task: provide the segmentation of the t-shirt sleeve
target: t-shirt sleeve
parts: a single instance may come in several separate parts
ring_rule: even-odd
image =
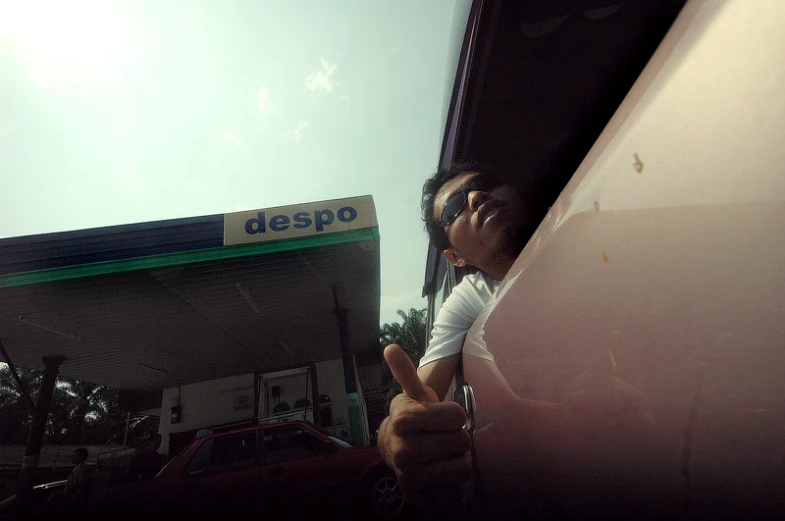
[[[420,367],[437,360],[460,352],[466,334],[499,284],[484,273],[475,273],[467,276],[455,287],[442,306],[434,323],[431,340],[427,349],[419,364]]]

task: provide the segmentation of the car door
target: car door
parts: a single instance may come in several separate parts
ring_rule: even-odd
[[[780,28],[785,21],[785,5],[778,3],[759,4],[740,1],[688,3],[622,105],[550,211],[467,336],[463,352],[463,376],[469,387],[478,486],[487,509],[518,510],[561,518],[707,518],[765,519],[783,513],[782,477],[785,473],[785,277],[785,149],[782,145],[785,134],[785,39]]]
[[[261,490],[260,469],[258,457],[257,429],[215,436],[204,441],[187,465],[175,491],[177,504],[189,510],[210,508],[229,509],[240,508],[263,499]]]

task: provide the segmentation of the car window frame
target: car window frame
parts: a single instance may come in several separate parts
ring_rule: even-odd
[[[260,447],[260,433],[261,429],[254,429],[253,434],[253,438],[254,456],[253,460],[244,460],[249,462],[243,465],[237,464],[213,465],[211,463],[216,440],[249,435],[249,431],[241,432],[234,432],[216,435],[206,439],[195,451],[193,455],[185,465],[183,474],[186,479],[195,477],[218,474],[260,466],[264,460],[261,453],[264,447]],[[200,456],[203,450],[208,450],[209,454],[205,468],[189,470],[196,458]]]
[[[310,459],[316,457],[325,456],[339,452],[342,449],[330,439],[320,435],[320,433],[311,429],[304,425],[293,424],[283,425],[269,424],[260,429],[262,433],[260,437],[260,444],[263,449],[263,459],[260,465],[265,466],[278,465]],[[329,446],[333,448],[329,451],[321,451],[307,456],[296,458],[270,462],[268,458],[268,451],[265,443],[266,432],[287,428],[294,429],[298,429],[319,440],[320,446]]]

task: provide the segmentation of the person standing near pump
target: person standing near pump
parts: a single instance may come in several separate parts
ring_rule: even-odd
[[[69,507],[76,509],[82,509],[86,507],[89,495],[91,472],[86,462],[88,458],[88,452],[86,448],[81,447],[74,450],[72,454],[72,461],[74,467],[69,475],[65,490],[64,498],[64,503]]]
[[[467,165],[453,165],[438,172],[424,184],[421,204],[425,226],[431,241],[456,267],[474,267],[481,271],[465,276],[444,303],[434,324],[431,341],[418,369],[399,346],[392,344],[385,349],[384,356],[395,378],[402,385],[403,393],[395,397],[390,406],[390,415],[381,423],[377,444],[384,459],[395,472],[403,489],[411,496],[426,491],[437,483],[441,488],[464,483],[471,477],[470,435],[464,428],[466,413],[459,404],[443,400],[457,370],[466,334],[523,249],[528,219],[520,195],[499,176],[479,172]]]

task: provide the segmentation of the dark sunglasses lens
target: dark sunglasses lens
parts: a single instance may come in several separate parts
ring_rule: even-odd
[[[450,197],[446,202],[442,212],[441,220],[443,227],[453,222],[463,208],[465,201],[465,195],[461,192],[457,192]]]
[[[463,209],[467,201],[468,193],[475,190],[487,191],[497,187],[503,184],[503,179],[492,175],[481,174],[476,176],[461,190],[452,195],[446,202],[441,215],[441,225],[446,226],[453,222]]]

